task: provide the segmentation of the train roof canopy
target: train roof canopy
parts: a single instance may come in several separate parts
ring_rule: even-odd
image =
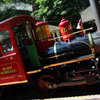
[[[24,22],[28,21],[32,23],[35,23],[35,19],[28,15],[22,15],[14,17],[13,17],[6,20],[0,23],[0,31],[1,31],[6,28],[10,26],[13,26],[11,27],[16,26],[22,24]]]

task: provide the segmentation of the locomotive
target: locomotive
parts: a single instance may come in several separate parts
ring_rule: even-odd
[[[31,79],[27,76],[34,76],[37,72],[38,74],[38,85],[42,91],[47,92],[54,90],[59,87],[68,86],[75,86],[90,85],[94,85],[98,83],[100,79],[99,70],[100,40],[100,34],[99,32],[91,33],[86,30],[91,30],[91,28],[89,29],[82,30],[77,32],[73,32],[72,27],[70,22],[64,19],[62,21],[59,25],[59,26],[61,30],[61,36],[54,38],[51,36],[49,28],[47,22],[36,22],[36,20],[32,17],[28,15],[19,15],[21,16],[14,17],[4,21],[0,23],[0,86],[3,86],[15,84],[28,83]],[[61,41],[59,41],[59,38],[61,38]]]

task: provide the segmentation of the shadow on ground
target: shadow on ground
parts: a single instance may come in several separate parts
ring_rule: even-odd
[[[66,87],[60,88],[55,92],[57,93],[51,94],[45,94],[40,91],[36,85],[30,84],[24,84],[20,85],[16,85],[9,87],[9,95],[3,96],[0,100],[29,100],[40,99],[53,98],[64,97],[79,96],[89,95],[98,94],[100,93],[100,86],[98,85],[93,86],[93,88],[89,87],[88,88],[90,89],[85,89],[87,88],[82,86],[80,87],[76,86],[70,87]]]

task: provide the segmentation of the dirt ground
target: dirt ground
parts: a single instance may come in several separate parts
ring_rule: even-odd
[[[16,85],[8,87],[8,94],[7,94],[0,98],[0,100],[32,100],[39,99],[37,100],[43,99],[41,100],[45,99],[54,98],[60,98],[58,97],[62,98],[65,97],[78,96],[93,95],[100,94],[100,87],[99,85],[95,86],[97,85],[91,87],[87,87],[89,88],[88,90],[86,87],[82,86],[81,86],[65,87],[57,89],[55,93],[45,94],[39,90],[39,89],[36,85],[31,83],[32,84],[24,84]],[[100,99],[91,99],[94,100],[100,100]]]

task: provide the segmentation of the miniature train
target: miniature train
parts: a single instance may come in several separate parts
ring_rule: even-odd
[[[76,33],[71,30],[69,33],[61,35],[62,40],[60,41],[57,39],[60,37],[54,38],[52,38],[50,34],[48,24],[45,22],[38,22],[36,23],[35,19],[30,16],[26,15],[22,15],[20,16],[14,17],[0,23],[0,86],[15,84],[27,83],[29,81],[28,76],[29,75],[34,75],[35,73],[39,73],[38,85],[42,91],[47,92],[50,90],[54,90],[58,87],[66,86],[81,85],[93,85],[99,82],[99,77],[100,79],[99,72],[99,57],[100,51],[99,53],[100,45],[100,40],[99,33],[90,33],[86,32],[86,34],[81,36],[79,34],[83,32],[83,31],[76,32]],[[70,23],[68,22],[67,24],[69,28],[70,30],[71,28]],[[65,29],[66,24],[62,30],[64,31],[64,32],[69,29]]]

